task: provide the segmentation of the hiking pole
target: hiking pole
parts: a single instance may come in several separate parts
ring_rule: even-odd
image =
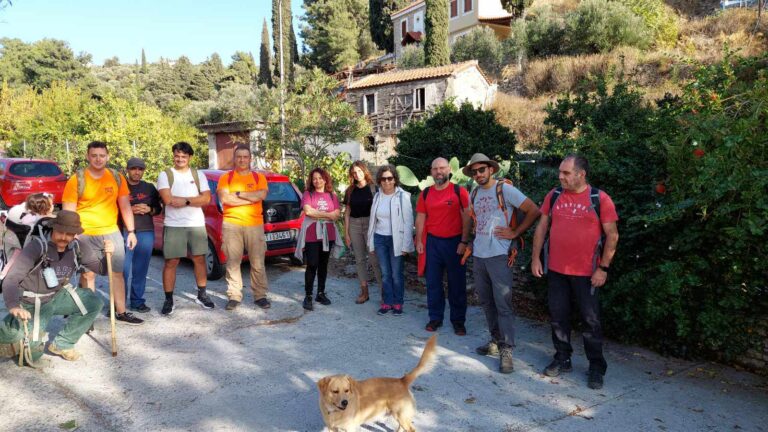
[[[24,338],[22,343],[20,352],[19,357],[19,367],[23,366],[23,359],[26,359],[28,365],[33,368],[37,368],[36,367],[32,360],[31,348],[29,338],[28,322],[26,319],[21,321],[23,327],[24,333]]]
[[[111,264],[112,252],[106,252],[106,256],[108,275],[109,287],[110,309],[111,340],[112,353],[112,357],[116,357],[117,355],[116,321],[115,320],[115,303],[113,281],[112,262]]]

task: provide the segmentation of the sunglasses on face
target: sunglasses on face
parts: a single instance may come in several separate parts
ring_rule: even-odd
[[[392,176],[388,176],[390,177],[381,177],[380,180],[381,182],[385,182],[394,181],[394,177]]]
[[[472,176],[479,174],[483,174],[486,172],[487,166],[482,166],[482,167],[475,169],[470,169],[470,172]]]

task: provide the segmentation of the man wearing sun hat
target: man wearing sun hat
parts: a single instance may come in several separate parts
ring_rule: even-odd
[[[99,274],[106,274],[106,259],[99,259],[89,243],[76,241],[75,236],[84,232],[77,212],[62,210],[50,221],[52,232],[49,240],[29,241],[15,261],[3,282],[3,298],[9,313],[0,323],[0,356],[16,356],[22,347],[20,343],[25,336],[25,325],[29,334],[32,362],[42,357],[44,340],[43,335],[50,320],[54,315],[68,315],[65,325],[49,346],[50,352],[70,361],[77,360],[81,356],[73,347],[91,326],[103,307],[103,301],[100,296],[88,289],[72,287],[70,280],[80,267]],[[114,246],[111,241],[104,240],[104,252],[114,252]]]

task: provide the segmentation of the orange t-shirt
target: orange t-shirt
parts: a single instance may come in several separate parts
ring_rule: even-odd
[[[119,210],[117,202],[118,197],[126,196],[130,194],[125,177],[120,174],[121,180],[119,190],[116,181],[111,171],[105,169],[104,174],[98,179],[93,178],[87,168],[84,172],[85,186],[83,195],[78,198],[77,189],[77,175],[72,175],[68,180],[64,189],[62,200],[65,203],[77,203],[76,211],[80,216],[83,229],[85,235],[103,235],[118,231],[117,221]]]
[[[235,171],[231,171],[222,175],[219,180],[216,192],[226,189],[231,193],[240,192],[253,192],[261,190],[265,190],[268,188],[267,181],[264,175],[255,172],[244,175],[240,175]],[[240,226],[254,226],[263,225],[263,213],[262,202],[261,201],[248,205],[235,206],[223,205],[224,213],[223,221]],[[233,173],[231,183],[229,183],[230,173]],[[258,177],[258,181],[254,180],[254,176]]]

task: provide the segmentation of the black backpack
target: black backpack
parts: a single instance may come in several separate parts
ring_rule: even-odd
[[[453,183],[453,189],[458,199],[459,206],[461,211],[463,211],[464,207],[461,201],[460,188],[462,187],[457,184]],[[426,200],[428,195],[429,190],[434,186],[430,186],[426,188],[425,188],[422,193],[422,197],[425,204],[426,204]]]

